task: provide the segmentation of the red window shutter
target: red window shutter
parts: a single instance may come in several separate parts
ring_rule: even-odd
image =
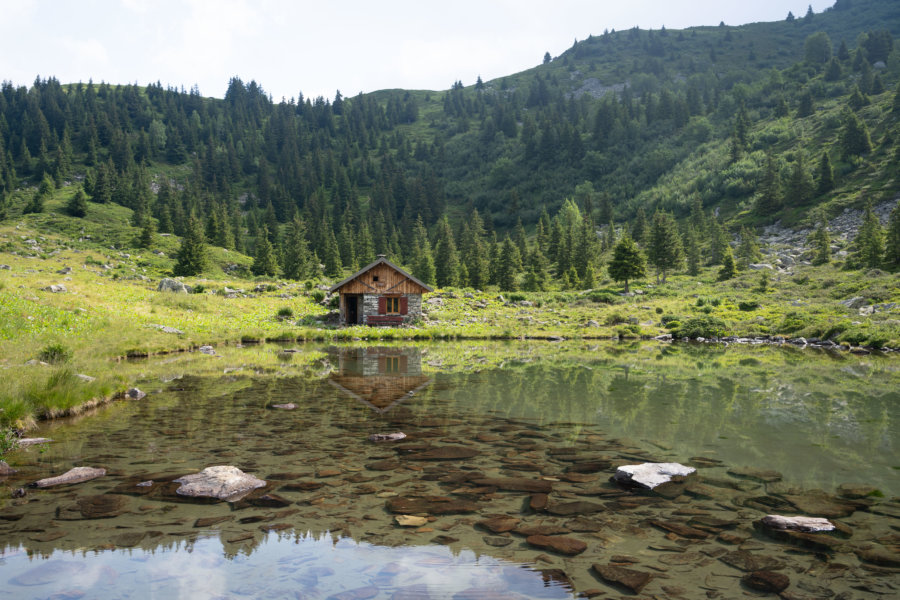
[[[405,316],[408,312],[408,297],[404,296],[400,297],[400,314]]]
[[[382,314],[380,315],[386,314],[386,297],[382,296],[378,298],[378,314]]]

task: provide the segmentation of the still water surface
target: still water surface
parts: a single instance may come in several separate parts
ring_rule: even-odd
[[[617,596],[639,584],[605,581],[592,565],[611,565],[653,577],[636,576],[645,595],[729,598],[746,593],[740,577],[761,567],[788,576],[797,597],[885,598],[900,592],[897,576],[900,478],[900,390],[897,359],[753,347],[492,343],[456,343],[384,347],[303,347],[292,353],[271,346],[226,350],[221,357],[187,355],[147,361],[144,401],[116,403],[82,419],[50,424],[36,434],[54,439],[50,445],[19,450],[7,458],[20,473],[0,483],[0,598],[536,598],[566,598],[593,589]],[[232,465],[266,480],[268,486],[236,502],[197,502],[176,495],[171,480],[213,465]],[[853,529],[850,536],[805,541],[774,539],[757,530],[752,523],[768,513],[829,516]],[[695,466],[698,474],[659,493],[624,490],[608,480],[618,465],[670,461]],[[23,499],[10,500],[11,490],[76,466],[105,466],[106,477],[72,486],[33,490]],[[588,548],[577,555],[537,545],[534,532],[585,543]],[[426,515],[424,526],[399,527],[394,513]],[[399,442],[371,442],[368,435],[401,431],[408,436]],[[553,488],[546,497],[530,488],[535,481]]]

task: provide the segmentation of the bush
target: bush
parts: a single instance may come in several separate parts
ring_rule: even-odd
[[[331,309],[335,309],[339,308],[340,299],[339,295],[332,295],[328,303],[328,307]]]
[[[743,301],[738,303],[739,310],[744,311],[753,311],[758,309],[760,305],[757,301],[743,302]]]
[[[781,323],[778,328],[780,332],[787,333],[793,333],[801,330],[808,326],[809,322],[808,318],[796,312],[792,311],[785,315]]]
[[[602,303],[611,305],[622,302],[621,297],[617,294],[605,291],[594,290],[586,294],[585,297],[595,303]]]
[[[194,294],[201,294],[205,292],[206,288],[201,284],[197,284],[191,288],[191,293]]]
[[[326,295],[324,291],[319,289],[314,289],[311,294],[313,299],[316,303],[320,303],[324,300]]]
[[[41,361],[53,364],[58,364],[68,362],[72,357],[72,351],[64,345],[56,343],[45,346],[39,353],[39,358]]]
[[[696,338],[702,337],[705,338],[720,337],[725,334],[727,325],[722,319],[716,317],[704,316],[697,316],[688,319],[678,327],[677,331],[672,331],[673,336],[681,337]]]
[[[671,323],[680,321],[681,317],[673,315],[665,315],[661,317],[661,322],[663,326],[667,326]]]
[[[621,324],[627,322],[627,317],[618,312],[614,312],[606,316],[604,323],[608,326]]]
[[[294,313],[291,307],[286,306],[278,309],[276,316],[279,319],[284,320],[293,319]]]

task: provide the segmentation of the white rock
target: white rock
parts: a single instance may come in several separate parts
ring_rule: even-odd
[[[651,489],[669,481],[675,476],[688,476],[697,470],[677,463],[644,463],[639,465],[628,465],[620,466],[613,477],[615,481],[629,485],[636,485],[640,487]]]
[[[830,521],[824,518],[810,517],[791,517],[775,515],[768,515],[761,520],[764,525],[773,529],[807,532],[833,531],[835,527]]]
[[[395,519],[398,525],[405,527],[419,527],[424,525],[428,522],[427,518],[418,516],[406,515],[397,515]]]
[[[214,347],[207,345],[203,346],[202,345],[199,349],[200,352],[209,355],[215,355],[216,353]]]
[[[173,481],[182,484],[175,492],[180,495],[192,497],[210,497],[222,500],[233,499],[239,495],[265,486],[267,482],[245,473],[233,466],[215,466],[205,468],[201,472],[185,476]]]
[[[42,479],[32,484],[32,486],[42,488],[66,484],[73,484],[91,480],[106,475],[106,470],[102,468],[80,467],[76,467],[59,476]]]

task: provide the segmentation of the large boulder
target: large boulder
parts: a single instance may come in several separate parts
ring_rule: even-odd
[[[647,489],[652,489],[662,484],[670,481],[675,477],[683,477],[696,472],[694,468],[685,466],[678,463],[644,463],[637,465],[623,465],[618,468],[612,479],[621,484],[631,487],[637,487]]]
[[[157,291],[163,292],[184,293],[186,294],[191,293],[192,289],[188,286],[181,282],[170,278],[163,278],[158,285]]]
[[[173,481],[182,485],[175,492],[181,496],[215,498],[221,500],[235,500],[241,495],[265,486],[266,482],[244,472],[233,466],[213,466],[204,469],[198,473],[184,476]]]

